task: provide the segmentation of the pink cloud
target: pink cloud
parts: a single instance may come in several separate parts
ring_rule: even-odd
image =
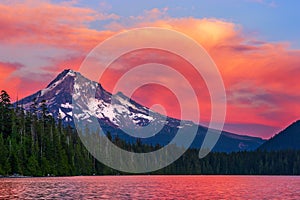
[[[18,85],[19,84],[19,80],[16,78],[12,76],[14,72],[21,68],[22,66],[22,65],[18,63],[14,63],[0,62],[0,90],[6,90],[9,94],[13,95],[11,99],[15,99],[15,92]]]
[[[191,37],[204,47],[215,61],[223,77],[225,85],[227,89],[228,100],[227,123],[241,123],[262,124],[277,127],[280,123],[283,126],[299,118],[300,107],[298,105],[300,96],[297,91],[299,90],[298,78],[300,74],[299,68],[300,64],[299,58],[300,54],[300,50],[290,50],[288,42],[274,43],[264,42],[243,34],[242,27],[233,23],[215,19],[205,19],[183,18],[179,19],[169,18],[164,20],[158,20],[154,22],[144,22],[137,25],[137,27],[150,26],[163,27],[179,31]],[[125,68],[127,64],[133,66],[137,63],[135,59],[142,60],[147,60],[149,54],[139,55],[129,60],[123,60],[123,64],[119,64]],[[178,67],[185,68],[183,64],[179,61],[175,59],[168,59],[168,57],[160,56],[163,58],[161,62],[171,65],[175,63]],[[200,103],[204,108],[204,115],[209,116],[210,109],[208,108],[210,104],[207,100]],[[241,91],[240,86],[248,83],[247,90]],[[118,76],[111,75],[116,78],[112,80],[118,79]],[[159,61],[159,56],[156,56],[156,60]]]
[[[18,44],[25,44],[30,45],[39,44],[43,44],[66,48],[77,48],[90,49],[103,40],[112,34],[111,31],[99,31],[88,28],[89,23],[96,20],[116,19],[120,18],[117,15],[113,14],[98,13],[91,9],[85,8],[81,8],[66,4],[52,4],[47,2],[35,1],[25,1],[21,3],[19,2],[12,5],[6,4],[0,4],[0,24],[1,28],[0,39],[1,43]]]
[[[300,98],[299,91],[300,61],[300,50],[289,50],[289,44],[285,42],[277,43],[271,43],[259,40],[243,33],[242,26],[234,23],[218,19],[173,18],[167,15],[168,8],[161,10],[155,8],[146,12],[140,16],[134,16],[130,19],[124,19],[112,13],[99,13],[91,9],[75,7],[73,3],[53,4],[48,2],[32,1],[16,2],[12,7],[8,2],[0,4],[0,24],[1,28],[0,39],[1,44],[10,46],[27,45],[31,47],[42,45],[49,46],[59,49],[65,49],[73,53],[64,57],[49,57],[46,65],[40,66],[48,76],[43,81],[37,80],[30,80],[20,76],[13,76],[19,69],[14,60],[7,62],[5,58],[0,58],[0,87],[9,91],[15,97],[15,91],[22,91],[22,97],[35,91],[52,79],[58,73],[65,68],[78,69],[86,54],[100,42],[118,32],[132,28],[150,26],[167,28],[179,31],[189,36],[203,46],[216,63],[222,75],[227,91],[228,98],[227,123],[236,124],[263,124],[267,126],[284,126],[299,117],[300,109],[299,104]],[[135,66],[152,61],[154,56],[156,62],[171,66],[187,77],[197,91],[201,112],[201,119],[207,122],[210,116],[211,105],[206,86],[201,77],[200,78],[184,60],[165,52],[149,51],[148,50],[129,54],[119,58],[101,81],[106,89],[112,90],[112,85],[122,74],[126,67]],[[155,101],[165,105],[168,113],[176,118],[179,114],[176,101],[170,101],[174,96],[170,91],[154,86],[144,86],[134,94],[135,99],[151,107],[154,101],[148,98],[147,91],[153,96]],[[98,20],[119,19],[108,25],[109,29],[101,31],[90,28],[90,23]],[[172,85],[176,86],[177,82],[169,81]],[[163,90],[163,95],[158,94],[159,90]],[[123,70],[115,70],[119,66]]]

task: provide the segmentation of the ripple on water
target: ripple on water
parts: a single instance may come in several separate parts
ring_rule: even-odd
[[[35,178],[18,178],[8,179],[4,178],[0,179],[0,199],[95,199],[221,199],[300,199],[300,177],[294,176],[93,176],[91,177],[67,177]]]

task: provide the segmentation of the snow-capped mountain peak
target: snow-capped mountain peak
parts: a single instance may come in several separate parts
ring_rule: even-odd
[[[78,72],[68,69],[59,74],[47,87],[15,103],[15,105],[19,105],[28,111],[32,111],[32,106],[40,107],[43,102],[45,102],[50,113],[55,119],[61,118],[64,124],[74,126],[74,119],[83,121],[87,123],[91,122],[96,118],[99,124],[104,131],[109,132],[113,135],[117,135],[127,141],[132,143],[138,137],[142,138],[142,143],[166,145],[173,139],[179,129],[188,133],[193,126],[198,131],[192,147],[196,148],[200,147],[207,132],[207,128],[193,123],[189,121],[184,121],[168,117],[152,111],[132,100],[120,92],[113,95],[107,91],[98,83],[87,79]],[[254,149],[261,145],[264,141],[262,139],[222,132],[220,139],[214,149],[217,151],[234,151]],[[157,134],[146,134],[147,130],[150,133],[153,131]],[[148,129],[142,129],[139,127],[146,128]],[[74,104],[73,100],[77,101]]]
[[[93,88],[96,92],[94,96],[85,99],[84,106],[81,113],[74,116],[80,119],[86,119],[92,116],[105,120],[112,125],[117,127],[122,126],[122,120],[126,117],[132,120],[135,124],[146,125],[155,120],[150,114],[159,116],[159,114],[150,111],[145,107],[138,104],[127,97],[123,93],[119,92],[113,95],[103,89],[100,84],[85,78],[78,72],[68,69],[59,74],[54,80],[49,83],[47,87],[28,97],[19,101],[27,111],[35,103],[38,107],[44,99],[45,100],[49,110],[55,118],[62,118],[64,123],[72,123],[73,119],[73,115],[72,111],[73,107],[72,102],[72,97],[76,99],[76,90],[78,90],[77,94],[77,98],[82,98],[86,96],[84,88]],[[75,83],[75,79],[83,80],[81,84]]]

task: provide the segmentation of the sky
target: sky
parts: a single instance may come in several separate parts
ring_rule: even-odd
[[[289,0],[285,1],[267,0],[177,0],[129,1],[113,0],[109,1],[93,0],[89,1],[77,0],[66,1],[54,0],[39,1],[35,0],[1,0],[0,5],[0,88],[8,91],[13,100],[20,99],[43,88],[64,69],[68,68],[78,70],[86,55],[97,45],[115,34],[136,28],[149,27],[160,27],[178,31],[192,38],[204,48],[215,62],[223,79],[226,91],[227,103],[225,130],[241,134],[269,138],[292,122],[300,118],[300,95],[298,82],[300,74],[300,14],[298,10],[300,2]],[[178,102],[171,90],[156,85],[140,87],[131,98],[149,107],[158,103],[164,106],[167,114],[177,118],[180,114]],[[179,68],[182,74],[188,75],[193,72],[187,70],[189,64],[177,57],[164,52],[154,51],[150,52],[146,50],[125,55],[116,60],[111,66],[134,66],[152,61],[153,57],[164,64]],[[207,124],[210,118],[211,104],[205,83],[191,75],[189,80],[196,87],[201,113],[200,123]],[[121,71],[112,71],[107,73],[107,77],[100,80],[104,88],[111,91],[113,83],[120,75]],[[189,107],[188,98],[185,104],[192,117],[193,107]],[[179,88],[178,81],[170,80],[169,84]]]

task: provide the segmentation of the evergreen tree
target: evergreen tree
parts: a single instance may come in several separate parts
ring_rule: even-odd
[[[109,175],[122,173],[105,166],[97,161],[86,149],[76,131],[69,126],[63,126],[61,119],[55,119],[49,115],[47,108],[47,101],[42,101],[39,105],[36,101],[31,108],[31,112],[25,113],[22,108],[12,107],[9,96],[5,91],[1,91],[0,99],[0,175],[9,175],[16,173],[31,176],[39,176],[56,175],[54,176],[104,174]],[[188,149],[179,159],[169,166],[151,173],[154,174],[265,174],[288,175],[300,175],[300,151],[294,150],[284,150],[268,152],[260,150],[249,152],[222,153],[212,152],[202,159],[198,158],[199,149]],[[109,140],[119,147],[125,150],[135,152],[150,152],[162,148],[158,144],[153,146],[142,143],[139,139],[133,144],[128,143],[123,140],[114,133],[108,132],[107,136]],[[100,136],[86,128],[86,134],[91,135],[95,138],[94,143],[100,140]],[[157,158],[156,162],[160,162],[162,158]],[[104,149],[109,153],[111,149]]]
[[[4,138],[5,140],[11,132],[11,108],[10,110],[11,104],[10,97],[6,91],[2,90],[0,96],[0,132],[3,134]]]

